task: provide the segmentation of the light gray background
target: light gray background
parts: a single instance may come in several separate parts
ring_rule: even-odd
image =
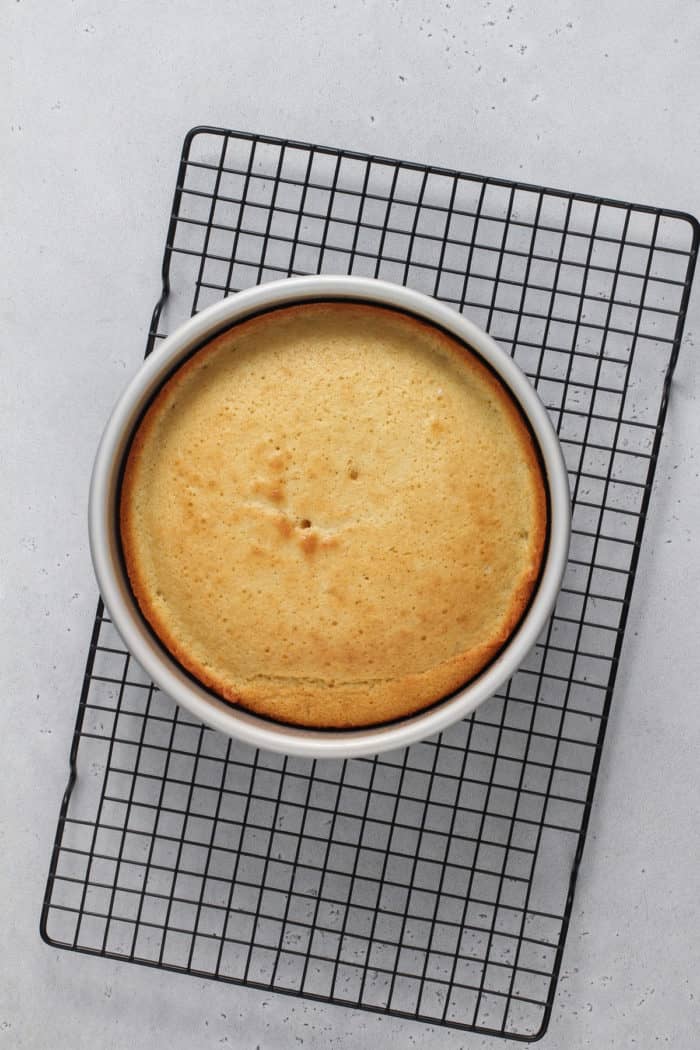
[[[112,1],[2,0],[1,68],[10,90],[2,89],[2,341],[1,398],[2,670],[0,729],[0,1048],[246,1047],[356,1050],[379,1041],[426,1047],[499,1046],[497,1041],[51,950],[38,940],[38,919],[96,598],[86,539],[86,495],[92,456],[112,401],[141,360],[151,308],[159,291],[159,268],[181,139],[191,125],[207,122],[700,212],[699,9],[695,0],[615,2],[493,0],[477,3],[406,0]],[[697,596],[700,591],[700,420],[695,343],[700,327],[700,291],[688,317],[597,794],[551,1026],[542,1048],[696,1046],[700,993],[698,765],[700,728]]]

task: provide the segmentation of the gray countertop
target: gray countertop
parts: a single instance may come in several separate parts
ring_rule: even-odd
[[[3,210],[1,491],[10,508],[2,522],[2,662],[4,682],[0,742],[0,896],[5,934],[0,968],[0,1048],[259,1047],[358,1048],[380,1039],[428,1047],[500,1045],[491,1039],[60,952],[39,941],[38,919],[97,593],[89,559],[85,519],[89,470],[101,429],[118,391],[138,366],[159,281],[160,261],[181,139],[191,125],[206,123],[329,144],[700,213],[698,10],[693,0],[668,5],[630,0],[611,4],[373,0],[165,3],[7,0],[0,43],[10,88],[1,93]],[[692,1046],[697,1038],[700,994],[698,764],[700,729],[697,598],[700,588],[700,388],[694,343],[700,328],[700,294],[695,292],[677,371],[595,802],[552,1021],[542,1048]]]

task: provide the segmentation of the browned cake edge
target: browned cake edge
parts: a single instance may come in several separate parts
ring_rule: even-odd
[[[166,381],[148,407],[132,439],[125,466],[119,497],[119,523],[122,548],[131,588],[144,618],[167,650],[196,679],[225,701],[276,721],[313,728],[357,728],[388,722],[415,714],[463,687],[478,675],[502,649],[523,616],[538,580],[546,541],[548,516],[545,481],[533,438],[517,404],[500,379],[482,361],[477,354],[435,326],[403,312],[364,303],[340,301],[345,310],[392,312],[407,318],[442,343],[442,348],[481,375],[507,412],[517,433],[534,479],[537,504],[532,526],[531,569],[513,596],[512,606],[500,632],[488,641],[420,673],[406,675],[401,678],[375,678],[337,684],[325,679],[280,678],[262,673],[240,691],[201,665],[175,638],[157,608],[142,577],[135,553],[134,524],[130,514],[138,463],[149,434],[157,424],[163,404],[188,373],[226,344],[233,330],[250,329],[269,319],[271,310],[231,326],[200,348]],[[283,700],[275,688],[284,683],[294,683],[295,691]],[[298,310],[307,313],[312,303],[282,308],[285,315]],[[334,301],[322,301],[316,305],[327,308]]]

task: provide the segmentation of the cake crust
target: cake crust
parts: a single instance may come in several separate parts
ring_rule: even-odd
[[[546,543],[547,499],[542,469],[530,431],[509,392],[477,355],[437,327],[387,308],[343,301],[284,307],[237,324],[198,350],[161,388],[137,428],[127,456],[119,502],[120,535],[129,580],[140,610],[161,642],[187,671],[224,700],[281,722],[317,728],[354,728],[400,719],[427,707],[469,682],[491,662],[516,628],[536,587]]]

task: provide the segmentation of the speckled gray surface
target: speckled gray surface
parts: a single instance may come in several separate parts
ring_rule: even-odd
[[[1,488],[11,513],[3,516],[1,645],[4,684],[0,744],[0,892],[4,932],[0,984],[0,1048],[244,1047],[354,1050],[381,1039],[400,1045],[471,1047],[512,1044],[53,951],[38,940],[38,917],[96,596],[84,528],[87,485],[93,451],[113,398],[139,363],[154,297],[175,169],[183,134],[193,124],[211,122],[700,212],[698,9],[693,0],[666,5],[636,0],[597,5],[563,2],[307,2],[85,2],[42,4],[19,0],[5,5],[0,45],[10,88],[0,93],[5,277],[2,283]],[[700,710],[696,699],[700,669],[695,596],[700,589],[700,426],[697,348],[700,331],[700,294],[695,294],[676,380],[591,826],[551,1025],[542,1048],[694,1046],[700,1020],[700,909],[698,903]]]

